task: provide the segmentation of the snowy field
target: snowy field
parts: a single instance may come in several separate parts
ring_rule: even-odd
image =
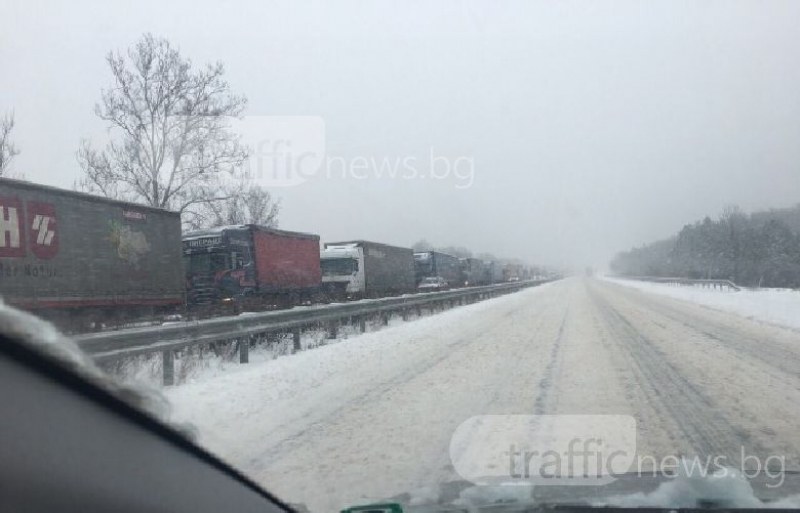
[[[755,290],[743,289],[739,291],[721,290],[690,286],[648,282],[607,277],[603,277],[605,280],[647,292],[662,295],[681,300],[689,301],[705,306],[738,314],[747,318],[792,328],[800,329],[800,291],[788,289],[765,289]]]
[[[763,458],[784,454],[788,468],[800,469],[800,374],[800,333],[603,280],[572,278],[392,326],[303,352],[196,374],[187,383],[166,389],[176,421],[191,422],[199,430],[200,442],[286,501],[303,504],[314,513],[335,511],[349,505],[406,494],[435,500],[437,486],[460,480],[449,460],[449,442],[456,428],[468,417],[489,414],[609,414],[634,416],[637,423],[637,452],[654,457],[673,455],[722,455],[732,464],[739,463],[741,451]]]

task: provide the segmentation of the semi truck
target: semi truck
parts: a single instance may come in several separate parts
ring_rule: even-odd
[[[487,266],[489,270],[488,274],[489,278],[491,284],[504,282],[503,264],[497,260],[492,260],[487,262]]]
[[[516,263],[506,263],[503,269],[503,281],[507,282],[514,281],[518,281],[523,278],[523,265]]]
[[[361,240],[326,243],[320,255],[323,285],[329,296],[335,299],[349,299],[370,298],[397,295],[414,291],[416,285],[415,280],[414,255],[412,249]]]
[[[0,178],[0,295],[7,303],[30,311],[53,322],[68,331],[81,331],[107,323],[179,311],[183,304],[185,291],[180,250],[181,226],[179,213],[16,180]]]
[[[242,309],[260,309],[271,306],[285,306],[317,300],[321,289],[319,235],[280,230],[252,224],[217,227],[213,229],[185,233],[182,239],[188,307],[204,307],[227,306],[234,311]]]
[[[435,251],[428,251],[414,253],[414,257],[416,281],[418,285],[424,278],[431,277],[441,277],[445,279],[451,287],[456,286],[463,286],[464,281],[460,261],[458,257],[448,254]]]
[[[461,258],[462,272],[465,286],[474,286],[487,285],[491,283],[490,271],[486,262],[477,258]]]

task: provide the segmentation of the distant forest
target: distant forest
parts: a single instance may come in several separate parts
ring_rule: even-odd
[[[800,287],[800,204],[792,208],[780,209],[745,214],[737,207],[726,208],[717,220],[707,217],[699,222],[686,226],[675,236],[618,254],[611,263],[611,270],[621,276],[636,276],[680,277],[698,279],[729,279],[740,285],[755,287]]]

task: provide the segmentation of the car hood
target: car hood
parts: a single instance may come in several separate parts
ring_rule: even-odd
[[[613,482],[602,486],[560,485],[476,485],[466,481],[456,481],[418,489],[374,502],[395,503],[400,504],[404,513],[428,513],[450,511],[510,512],[561,509],[570,504],[602,509],[615,507],[626,508],[688,509],[771,508],[800,509],[800,472],[789,471],[769,476],[763,474],[747,478],[731,470],[727,475],[714,475],[702,477],[625,474],[620,476]]]

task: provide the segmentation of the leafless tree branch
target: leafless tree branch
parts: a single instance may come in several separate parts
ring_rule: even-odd
[[[19,154],[19,151],[11,140],[11,133],[15,125],[14,114],[11,113],[4,116],[0,121],[0,176],[6,174],[9,166],[14,157]]]
[[[243,178],[237,181],[222,187],[218,201],[210,201],[195,205],[197,208],[192,209],[187,224],[194,229],[199,229],[217,226],[239,224],[256,224],[269,227],[277,227],[280,208],[280,202],[274,199],[266,189]]]
[[[146,34],[126,53],[110,52],[106,59],[113,78],[113,85],[101,93],[101,101],[95,107],[96,115],[109,124],[111,136],[104,150],[96,150],[87,142],[82,143],[76,156],[84,171],[78,185],[81,189],[106,196],[138,202],[183,213],[194,206],[223,201],[219,193],[223,174],[231,173],[242,165],[248,154],[229,125],[228,118],[241,116],[247,99],[232,93],[224,77],[224,67],[219,63],[197,68],[166,40]]]

